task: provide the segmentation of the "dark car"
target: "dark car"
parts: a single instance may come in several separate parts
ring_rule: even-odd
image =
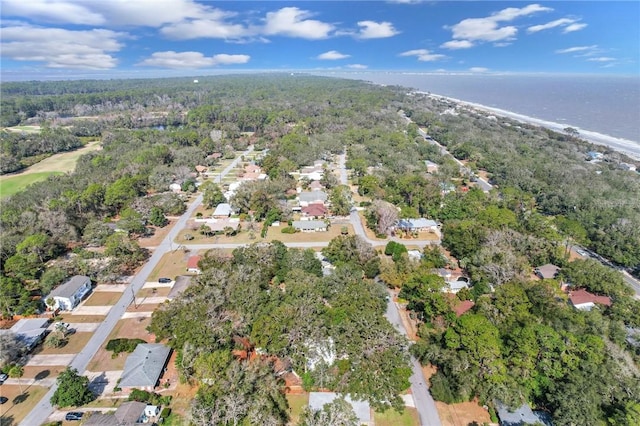
[[[81,412],[68,412],[65,416],[65,420],[68,421],[81,420],[83,416],[83,413]]]
[[[8,379],[8,375],[4,373],[0,373],[0,384],[2,384]]]
[[[160,283],[170,283],[172,280],[171,279],[166,277],[161,277],[163,278],[159,278],[158,281]]]
[[[8,398],[4,396],[0,396],[0,404],[6,404],[4,403],[8,402]]]

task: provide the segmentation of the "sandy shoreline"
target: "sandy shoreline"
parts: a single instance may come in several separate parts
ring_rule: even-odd
[[[424,94],[436,99],[442,99],[491,113],[525,123],[539,126],[563,133],[565,128],[571,127],[577,130],[580,138],[595,144],[606,146],[616,151],[623,153],[636,160],[640,161],[640,144],[630,140],[618,138],[583,129],[566,123],[563,124],[544,120],[515,113],[508,111],[454,98],[420,91],[416,92]]]

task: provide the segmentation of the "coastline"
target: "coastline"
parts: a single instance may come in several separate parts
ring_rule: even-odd
[[[523,123],[535,125],[559,132],[563,132],[565,128],[570,127],[576,129],[579,133],[579,138],[598,145],[602,145],[624,154],[637,161],[640,161],[640,144],[630,140],[615,137],[587,130],[565,123],[563,124],[544,120],[500,109],[441,95],[420,91],[416,91],[416,93],[424,94],[432,98],[450,101],[455,103],[500,116],[518,121]]]

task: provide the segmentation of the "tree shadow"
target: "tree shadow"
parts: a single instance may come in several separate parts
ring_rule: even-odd
[[[109,381],[104,371],[103,373],[93,379],[89,384],[89,388],[95,396],[100,396],[104,392]]]
[[[43,370],[37,373],[35,377],[35,380],[42,380],[46,378],[50,375],[50,370],[46,369],[47,370]]]
[[[17,424],[14,419],[13,415],[9,415],[3,414],[0,418],[0,426],[13,426]]]
[[[22,403],[26,401],[30,395],[28,391],[26,392],[24,392],[14,398],[12,402],[13,402],[14,405],[17,405]]]

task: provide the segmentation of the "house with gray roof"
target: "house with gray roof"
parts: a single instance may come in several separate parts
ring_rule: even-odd
[[[349,395],[344,396],[345,401],[351,405],[358,419],[359,424],[370,425],[372,420],[370,406],[367,401],[352,400]],[[321,411],[325,405],[330,403],[343,396],[333,392],[311,392],[309,395],[309,408],[314,411]]]
[[[307,191],[305,192],[300,192],[298,195],[299,204],[301,207],[305,207],[309,205],[309,204],[318,203],[324,204],[328,198],[327,194],[323,191]]]
[[[293,221],[292,226],[297,230],[304,232],[323,232],[327,231],[328,226],[324,221],[320,220],[304,220],[300,221]]]
[[[533,411],[529,405],[525,403],[516,409],[512,411],[505,405],[499,402],[498,402],[496,407],[498,414],[500,426],[510,426],[539,425],[552,426],[549,414],[541,411]]]
[[[14,333],[18,341],[24,345],[25,349],[29,352],[35,348],[44,338],[48,332],[47,328],[50,322],[49,318],[25,318],[18,321],[8,330],[0,330],[0,333]]]
[[[133,426],[148,423],[149,419],[145,412],[147,405],[146,403],[134,401],[128,401],[130,402],[125,402],[119,406],[115,413],[102,413],[94,412],[83,424],[86,426]]]
[[[216,206],[216,207],[212,215],[213,218],[226,218],[230,217],[233,213],[233,210],[230,204],[226,203],[221,203]]]
[[[435,233],[440,237],[440,229],[439,225],[436,221],[424,218],[408,218],[406,219],[401,219],[397,221],[395,226],[397,230],[408,232],[431,232]]]
[[[71,311],[78,305],[85,295],[89,293],[91,289],[91,281],[89,277],[82,275],[76,275],[63,284],[57,287],[45,298],[45,302],[50,301],[47,305],[54,310],[58,310]]]
[[[137,388],[149,391],[153,390],[157,384],[163,372],[172,349],[162,344],[156,344],[146,343],[144,344],[138,344],[135,349],[127,358],[119,384],[122,389],[128,389]]]

